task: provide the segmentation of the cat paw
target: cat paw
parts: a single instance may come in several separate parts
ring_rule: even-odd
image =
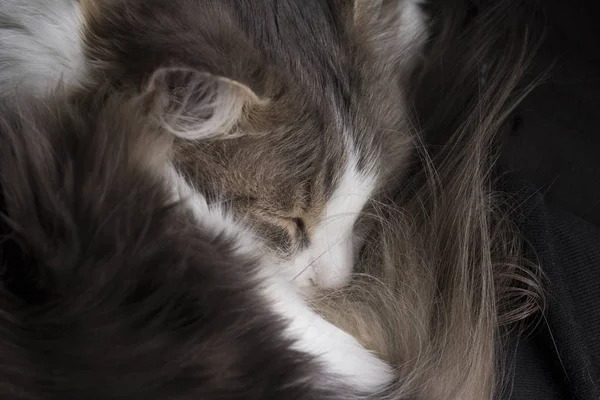
[[[372,353],[364,348],[354,337],[340,330],[339,334],[335,338],[336,344],[331,344],[332,348],[329,352],[322,355],[324,361],[324,366],[334,374],[341,377],[345,383],[349,384],[366,393],[376,393],[385,390],[393,383],[395,376],[394,371],[391,366],[381,360]]]

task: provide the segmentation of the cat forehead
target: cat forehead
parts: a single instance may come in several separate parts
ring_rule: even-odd
[[[235,139],[211,142],[205,141],[180,141],[175,148],[175,159],[179,169],[185,171],[189,178],[205,189],[215,192],[226,192],[230,195],[258,199],[263,198],[278,202],[291,199],[300,200],[303,195],[314,195],[317,190],[320,196],[328,196],[335,188],[341,177],[350,155],[344,139],[334,133],[319,131],[305,132],[301,130],[293,132],[287,130],[280,135],[269,133],[259,137],[248,136]]]

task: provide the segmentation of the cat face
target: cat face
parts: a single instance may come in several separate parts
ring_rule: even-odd
[[[192,186],[213,204],[223,207],[257,235],[264,247],[289,273],[289,277],[303,287],[337,287],[347,280],[352,268],[355,249],[354,227],[361,210],[406,159],[411,140],[406,128],[401,81],[415,53],[410,45],[420,36],[420,26],[411,28],[405,21],[407,14],[417,17],[415,4],[409,2],[357,1],[281,1],[276,4],[265,0],[252,3],[221,1],[179,2],[165,7],[158,0],[122,1],[100,6],[84,2],[89,42],[88,59],[104,61],[93,67],[123,84],[159,84],[167,86],[175,99],[174,119],[164,123],[181,137],[173,156],[173,164]],[[168,67],[156,74],[159,67]],[[187,69],[168,69],[173,66]]]
[[[289,271],[293,280],[305,287],[314,284],[328,286],[341,284],[352,266],[353,256],[353,228],[358,215],[375,190],[379,175],[379,149],[370,149],[371,155],[362,154],[352,137],[344,131],[333,126],[326,126],[325,115],[321,116],[324,124],[315,124],[310,120],[320,118],[316,114],[303,116],[309,125],[274,130],[258,136],[248,135],[238,139],[210,142],[180,142],[175,158],[177,168],[185,174],[193,185],[212,201],[232,211],[235,218],[251,229],[261,240],[265,249]]]

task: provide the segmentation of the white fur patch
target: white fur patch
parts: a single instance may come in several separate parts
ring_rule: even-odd
[[[69,85],[77,82],[83,70],[84,64],[80,34],[82,18],[78,2],[74,0],[0,0],[0,95],[12,91],[16,88],[23,89],[35,95],[42,95],[55,88],[59,82]]]
[[[258,271],[262,292],[275,314],[281,316],[287,323],[285,334],[294,341],[293,347],[297,350],[312,355],[323,366],[324,374],[318,378],[323,380],[317,383],[328,387],[334,380],[366,393],[374,393],[384,389],[393,381],[394,375],[390,367],[364,348],[350,335],[331,324],[310,309],[301,298],[295,285],[291,283],[286,273],[279,265],[265,260]],[[199,224],[216,235],[224,235],[239,243],[238,251],[245,255],[256,256],[254,238],[240,226],[235,223],[221,208],[209,206],[203,196],[192,189],[171,165],[167,170],[167,179],[172,187],[175,199],[185,200],[197,218]],[[350,221],[336,224],[345,230]],[[352,174],[347,177],[350,182]]]
[[[376,184],[376,176],[372,174],[359,172],[357,166],[357,158],[352,150],[348,155],[348,161],[344,172],[332,196],[328,201],[312,238],[310,247],[297,256],[292,262],[295,275],[294,279],[297,285],[304,288],[314,285],[321,287],[332,288],[341,286],[349,280],[354,265],[355,247],[354,226],[360,213],[371,196]]]
[[[405,0],[405,1],[400,20],[398,35],[400,41],[405,49],[410,49],[409,52],[414,54],[416,52],[420,51],[427,37],[427,33],[426,18],[422,9],[421,6],[424,2],[423,0]]]

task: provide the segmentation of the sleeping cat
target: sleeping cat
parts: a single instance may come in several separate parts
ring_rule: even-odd
[[[172,184],[165,179],[164,169],[171,141],[168,135],[148,118],[145,99],[99,94],[74,100],[61,93],[43,101],[15,97],[2,105],[0,162],[3,208],[2,287],[0,391],[3,399],[247,399],[349,399],[382,389],[392,380],[391,370],[359,346],[352,337],[328,324],[305,306],[268,260],[262,260],[242,231],[218,214],[202,208],[202,196],[194,196],[192,202],[181,202]]]
[[[17,374],[20,381],[46,379],[53,389],[42,395],[38,386],[13,388],[17,393],[45,398],[144,398],[156,390],[156,396],[227,398],[352,398],[362,396],[383,397],[396,378],[393,369],[362,347],[356,340],[312,311],[301,299],[317,288],[336,288],[350,278],[358,240],[354,227],[363,208],[402,168],[408,156],[412,138],[405,119],[402,86],[415,59],[424,30],[417,4],[409,1],[180,1],[138,0],[70,3],[64,14],[48,13],[50,1],[17,9],[14,1],[0,3],[4,17],[31,35],[17,44],[4,30],[0,40],[23,50],[2,49],[3,63],[0,74],[6,101],[2,140],[8,144],[1,169],[5,172],[2,183],[9,225],[32,259],[33,281],[18,276],[19,290],[34,291],[38,303],[28,303],[20,319],[29,333],[19,350],[43,375]],[[51,43],[39,35],[58,25],[65,27],[64,39]],[[14,97],[10,92],[15,87],[40,99]],[[29,21],[40,10],[40,27]],[[161,360],[167,363],[163,371],[156,363]],[[56,92],[57,76],[64,78]],[[104,369],[115,362],[115,372]],[[132,341],[137,331],[141,342]],[[171,146],[170,135],[178,138]]]
[[[490,184],[495,137],[520,94],[515,91],[531,53],[525,40],[527,27],[514,18],[514,2],[499,2],[487,13],[474,13],[459,0],[444,2],[433,15],[435,30],[419,75],[407,77],[417,63],[424,34],[423,17],[414,2],[395,0],[256,1],[162,0],[41,1],[0,0],[0,86],[2,93],[0,164],[3,222],[0,349],[0,391],[7,399],[208,398],[477,400],[497,398],[502,381],[501,326],[526,318],[540,308],[542,298],[536,270],[521,259],[521,243]],[[417,109],[419,133],[406,121],[407,104]],[[486,66],[486,82],[480,81],[481,64]],[[407,158],[415,151],[410,169],[405,171]]]

